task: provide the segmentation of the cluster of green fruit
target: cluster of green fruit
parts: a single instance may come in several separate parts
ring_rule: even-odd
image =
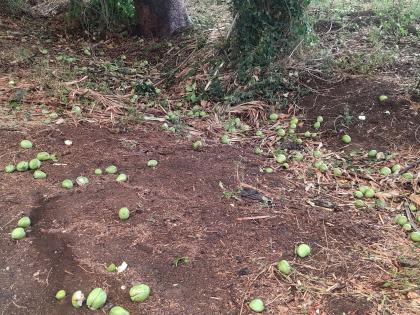
[[[82,307],[85,300],[87,307],[91,310],[98,310],[102,308],[105,304],[107,300],[107,293],[101,288],[96,288],[91,291],[86,299],[82,291],[79,290],[73,293],[71,298],[71,302],[74,308],[78,308]],[[137,284],[132,287],[129,291],[130,299],[134,302],[143,302],[149,298],[151,290],[149,286],[145,284]],[[124,308],[120,306],[115,306],[110,309],[109,315],[129,315],[129,312]],[[65,299],[67,295],[66,290],[60,290],[56,293],[55,298],[60,301]]]
[[[415,242],[420,242],[420,232],[415,231],[411,233],[413,228],[408,219],[405,215],[400,214],[396,216],[394,222],[402,227],[403,230],[407,232],[411,232],[410,234],[410,239]],[[407,206],[409,211],[413,212],[417,212],[417,207],[415,204],[411,203]],[[420,223],[420,215],[416,216],[416,221]]]
[[[47,152],[39,152],[35,158],[29,161],[21,161],[15,165],[11,164],[6,165],[4,169],[5,173],[13,173],[14,171],[23,172],[30,170],[34,171],[33,176],[36,179],[45,179],[48,175],[40,169],[42,162],[51,160],[56,161],[55,155],[51,155]],[[28,140],[21,140],[20,147],[24,149],[31,149],[33,146],[32,142]]]
[[[11,234],[11,238],[14,240],[20,240],[26,237],[26,233],[25,229],[29,227],[31,225],[31,221],[29,217],[25,216],[24,215],[17,223],[17,227],[12,230]]]
[[[258,298],[254,298],[256,299],[251,300],[248,305],[251,310],[257,313],[262,313],[265,309],[265,305],[262,299]],[[277,264],[277,270],[282,274],[287,276],[291,274],[292,270],[292,268],[287,260],[280,260]],[[296,247],[295,252],[300,258],[304,258],[310,255],[311,253],[311,249],[309,245],[305,244],[301,244]]]
[[[366,205],[365,204],[362,199],[365,198],[371,199],[375,197],[376,192],[375,192],[374,188],[362,185],[360,186],[359,186],[358,190],[354,191],[353,196],[356,198],[355,205],[356,208],[362,208]]]

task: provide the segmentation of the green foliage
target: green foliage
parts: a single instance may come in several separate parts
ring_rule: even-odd
[[[246,81],[251,77],[250,69],[257,67],[265,67],[269,65],[274,58],[287,52],[295,45],[296,40],[307,34],[309,27],[306,17],[306,9],[309,4],[310,0],[257,0],[253,1],[249,0],[232,0],[232,7],[235,20],[231,36],[231,42],[230,46],[233,59],[235,63],[239,65],[239,77],[242,81]]]
[[[91,33],[112,30],[122,25],[132,25],[135,21],[135,10],[133,0],[92,0],[88,1],[72,0],[70,6],[68,13],[68,18],[71,20],[78,20],[87,31]]]

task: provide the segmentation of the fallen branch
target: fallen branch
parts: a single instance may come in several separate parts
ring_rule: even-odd
[[[276,216],[265,215],[263,216],[244,217],[238,218],[236,219],[239,221],[256,220],[261,219],[269,219],[276,218]]]

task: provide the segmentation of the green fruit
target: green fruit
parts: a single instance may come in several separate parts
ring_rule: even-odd
[[[365,192],[364,194],[366,198],[373,198],[375,196],[375,192],[372,188],[368,188]]]
[[[310,138],[311,136],[312,135],[310,131],[306,131],[304,134],[304,135],[306,138]]]
[[[78,308],[80,308],[82,306],[85,299],[84,295],[80,290],[75,292],[74,292],[72,296],[72,303],[73,307]]]
[[[274,170],[272,168],[268,167],[269,168],[265,168],[262,170],[266,173],[273,173]]]
[[[317,150],[316,149],[313,153],[313,156],[316,158],[320,158],[322,154],[321,155],[321,151]]]
[[[40,170],[35,170],[34,174],[33,175],[34,179],[43,179],[47,178],[47,174],[44,172]]]
[[[334,176],[338,177],[342,176],[342,172],[341,169],[337,168],[334,168],[333,171]]]
[[[17,164],[16,169],[17,171],[22,172],[27,171],[29,167],[29,163],[26,161],[22,161]]]
[[[410,239],[415,242],[420,242],[420,232],[414,231],[415,232],[411,232],[410,235]]]
[[[382,102],[384,102],[388,100],[388,96],[384,95],[380,95],[379,97],[379,101]]]
[[[283,154],[279,154],[276,158],[276,162],[280,164],[285,163],[287,159],[285,155]]]
[[[263,137],[264,135],[264,134],[261,130],[257,130],[256,132],[256,136],[259,137]]]
[[[386,202],[380,199],[378,199],[375,201],[375,205],[379,208],[386,208],[387,205]]]
[[[296,144],[301,145],[303,142],[304,141],[300,138],[296,138],[294,141]]]
[[[368,153],[368,157],[371,158],[376,158],[377,152],[376,150],[370,150]]]
[[[358,199],[362,199],[364,196],[364,194],[360,191],[355,191],[353,194],[354,197]]]
[[[408,223],[408,218],[404,215],[398,215],[397,217],[396,215],[395,221],[398,225],[402,226],[407,223]]]
[[[412,229],[412,227],[410,223],[407,223],[402,226],[403,230],[407,231],[411,231]]]
[[[282,128],[278,128],[276,132],[279,137],[284,137],[286,135],[286,131]]]
[[[322,123],[324,120],[322,116],[318,116],[317,118],[317,122]]]
[[[123,221],[127,220],[129,218],[130,214],[130,212],[128,208],[126,207],[122,207],[124,208],[119,209],[119,218]]]
[[[411,203],[410,202],[409,206],[408,206],[410,211],[415,212],[417,211],[417,208],[415,204]]]
[[[113,263],[112,263],[105,269],[109,272],[115,272],[117,269],[116,265]]]
[[[64,290],[59,290],[58,292],[57,290],[55,297],[57,300],[61,300],[65,298],[66,294],[66,291]]]
[[[117,167],[113,165],[109,166],[105,169],[106,174],[107,173],[110,174],[116,174],[118,171]]]
[[[64,188],[69,189],[73,188],[73,181],[69,179],[65,179],[64,181],[63,179],[62,186]]]
[[[291,267],[287,260],[282,260],[277,263],[277,268],[282,274],[289,275],[291,272]]]
[[[264,303],[261,299],[257,298],[255,299],[253,299],[249,304],[249,308],[253,311],[257,313],[262,313],[264,311],[265,307]]]
[[[303,258],[309,256],[311,252],[311,249],[309,245],[305,244],[300,244],[296,249],[296,253],[299,257]]]
[[[130,314],[127,310],[122,307],[118,306],[113,306],[115,307],[112,307],[109,313],[109,315],[130,315]]]
[[[231,141],[228,135],[223,135],[220,140],[221,143],[224,144],[230,144]]]
[[[279,116],[277,115],[279,114],[273,113],[269,115],[269,119],[272,121],[274,121],[278,120]]]
[[[357,200],[356,200],[354,204],[356,208],[363,208],[365,206],[363,201],[359,199]]]
[[[292,124],[293,124],[297,125],[299,121],[300,120],[296,117],[293,117],[290,122]]]
[[[314,163],[314,167],[317,169],[319,169],[321,166],[323,162],[319,160],[318,160]]]
[[[11,233],[11,238],[14,240],[20,240],[26,237],[26,233],[24,229],[22,227],[18,227],[14,229],[13,229]]]
[[[10,164],[6,166],[5,165],[4,171],[7,173],[11,173],[15,171],[15,166],[11,164]]]
[[[86,303],[89,309],[93,310],[97,310],[101,308],[105,304],[107,299],[107,295],[105,291],[101,288],[94,288],[89,294],[87,298]]]
[[[164,130],[168,130],[169,126],[167,123],[163,123],[161,126],[162,129]]]
[[[33,147],[33,145],[31,141],[27,140],[22,140],[20,144],[20,147],[24,149],[29,149]]]
[[[102,175],[103,173],[102,169],[98,168],[97,169],[96,168],[94,172],[95,174],[96,175]]]
[[[321,173],[326,173],[328,171],[328,167],[325,163],[321,163],[319,166],[319,168],[318,168]]]
[[[392,170],[388,167],[383,167],[382,169],[381,167],[380,174],[383,176],[387,176],[391,174],[392,172]]]
[[[393,165],[391,171],[392,169],[392,173],[398,173],[400,171],[401,167],[402,166],[398,164],[394,164],[396,165]]]
[[[289,169],[289,164],[287,163],[283,163],[281,166],[285,169]]]
[[[345,144],[349,144],[351,141],[351,137],[348,135],[343,135],[342,140]]]
[[[259,155],[263,154],[263,150],[261,148],[257,147],[256,146],[254,153],[255,151],[255,154]]]
[[[303,161],[304,157],[302,153],[298,152],[294,155],[294,160],[297,161]]]
[[[317,122],[314,123],[313,127],[317,130],[321,127],[321,123],[317,121]]]
[[[402,173],[402,177],[407,180],[412,180],[414,177],[412,173],[408,172],[407,172],[403,174]]]
[[[150,159],[147,163],[147,166],[150,167],[154,168],[155,167],[158,165],[158,161],[153,159],[151,161]]]
[[[289,128],[288,133],[291,135],[295,134],[295,129]]]
[[[37,159],[34,159],[29,161],[29,168],[32,170],[36,170],[41,167],[41,161]]]
[[[145,284],[139,284],[132,287],[129,292],[130,297],[133,302],[142,302],[146,300],[149,296],[151,291],[149,286]]]
[[[359,191],[361,191],[364,195],[366,192],[369,188],[368,186],[361,185],[363,186],[359,186]]]
[[[194,151],[195,150],[197,151],[201,149],[203,145],[202,141],[198,140],[199,141],[195,141],[192,145]]]
[[[80,186],[85,186],[89,184],[89,179],[87,177],[83,176],[80,176],[76,178],[76,183]]]
[[[38,153],[36,158],[41,161],[46,161],[51,160],[51,155],[47,152],[40,152]]]
[[[289,127],[291,129],[295,129],[298,127],[296,126],[298,125],[291,123]]]
[[[26,217],[22,217],[17,223],[17,226],[22,228],[26,228],[30,226],[31,225],[31,221],[29,217],[25,216]]]
[[[127,175],[122,173],[120,174],[119,174],[116,180],[118,182],[126,182],[128,179]]]

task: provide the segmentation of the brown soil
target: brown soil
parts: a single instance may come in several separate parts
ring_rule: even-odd
[[[361,216],[337,200],[330,200],[337,205],[336,211],[316,210],[303,201],[319,197],[308,193],[285,172],[264,175],[258,171],[261,161],[246,148],[211,145],[200,152],[192,151],[190,145],[171,135],[154,132],[150,128],[117,134],[96,126],[83,125],[76,127],[67,126],[34,130],[24,135],[17,132],[1,131],[0,143],[3,149],[0,164],[28,159],[41,149],[58,153],[59,164],[46,163],[42,168],[48,173],[48,180],[35,182],[30,173],[1,174],[1,200],[3,213],[0,219],[2,230],[0,241],[2,269],[0,276],[3,311],[9,314],[79,314],[86,311],[73,311],[68,299],[59,303],[53,299],[56,290],[65,288],[69,293],[81,289],[86,293],[96,286],[104,287],[109,293],[108,308],[113,304],[125,305],[132,313],[171,314],[238,314],[244,299],[254,296],[263,296],[270,302],[269,313],[276,313],[276,309],[299,306],[303,297],[297,287],[264,267],[284,258],[292,261],[300,273],[338,280],[340,292],[347,286],[346,282],[381,271],[373,265],[354,274],[358,265],[365,263],[362,256],[354,252],[354,245],[362,241],[368,246],[381,241],[382,232],[376,228],[379,219],[374,211]],[[251,184],[275,201],[272,207],[247,199],[224,199],[219,181],[229,190],[235,191],[245,183]],[[147,282],[154,292],[147,304],[135,305],[129,301],[127,290],[121,290],[122,284],[128,288],[135,282]],[[12,242],[7,235],[22,214],[29,215],[34,222],[26,240]],[[127,184],[117,184],[113,175],[94,176],[93,169],[115,164],[130,177]],[[91,183],[86,187],[65,191],[59,185],[64,178],[74,178],[80,175],[89,176]],[[295,258],[294,248],[300,241],[312,245],[313,255],[306,261]],[[122,274],[109,274],[104,267],[111,262],[118,264],[125,260],[130,267]],[[133,214],[127,222],[119,222],[116,211],[123,206],[129,207]],[[23,137],[31,139],[36,145],[34,150],[22,151],[17,145]],[[173,267],[173,260],[179,256],[189,256],[190,263]],[[150,169],[145,165],[151,157],[160,161],[157,169]],[[239,220],[242,218],[263,215],[271,216],[264,219]],[[72,139],[74,144],[70,148],[63,144],[65,139]],[[340,303],[327,303],[329,309],[342,307]],[[363,305],[363,314],[369,314],[369,302]],[[348,309],[348,302],[342,302],[343,310]]]

